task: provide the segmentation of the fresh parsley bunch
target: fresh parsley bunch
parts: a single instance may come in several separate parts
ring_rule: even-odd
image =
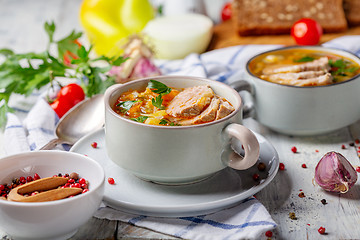
[[[87,49],[83,46],[79,46],[76,40],[82,36],[81,32],[72,31],[69,35],[58,41],[54,40],[54,33],[56,28],[54,22],[48,23],[47,21],[44,26],[46,32],[49,38],[49,42],[45,51],[40,53],[31,52],[22,54],[18,54],[9,49],[0,49],[0,55],[4,55],[4,60],[0,65],[0,126],[3,127],[7,120],[6,113],[14,111],[8,104],[10,97],[14,94],[29,96],[35,89],[39,89],[49,84],[49,82],[51,87],[54,83],[60,84],[56,81],[56,77],[75,78],[81,80],[81,85],[87,97],[90,97],[96,94],[104,92],[107,87],[115,83],[115,78],[106,74],[112,66],[118,66],[127,60],[122,57],[114,57],[110,58],[103,56],[93,59],[89,57],[92,47]],[[71,64],[65,64],[63,57],[67,52],[72,56]],[[105,62],[107,66],[101,67],[95,66],[97,61]],[[55,53],[51,53],[50,49],[56,49]]]

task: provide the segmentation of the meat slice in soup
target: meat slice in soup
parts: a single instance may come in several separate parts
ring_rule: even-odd
[[[225,99],[224,98],[220,98],[220,104],[218,110],[217,109],[216,120],[217,120],[225,117],[235,110],[233,106]]]
[[[186,118],[193,117],[198,115],[210,104],[211,100],[215,95],[212,89],[208,86],[194,86],[196,87],[187,88],[183,91],[178,94],[170,103],[166,111],[166,113],[174,117],[179,117]]]
[[[216,118],[220,103],[220,100],[217,96],[213,97],[210,103],[210,104],[205,110],[195,117],[190,119],[182,120],[178,121],[177,123],[181,125],[192,125],[197,124],[214,121]]]
[[[286,80],[293,80],[306,79],[315,78],[325,74],[327,72],[323,71],[307,71],[303,72],[297,72],[295,73],[291,72],[285,73],[281,73],[266,75],[261,75],[261,78],[264,79],[271,81]]]
[[[267,80],[271,82],[274,82],[282,84],[297,86],[312,86],[319,85],[317,86],[330,84],[333,82],[333,78],[331,74],[330,73],[326,73],[322,71],[308,71],[310,72],[292,73],[284,73],[269,75],[262,75],[262,78]],[[318,74],[313,74],[315,73],[320,73]]]
[[[330,69],[329,63],[328,65],[329,59],[326,57],[322,57],[318,59],[308,62],[302,64],[294,65],[287,65],[273,66],[264,68],[263,73],[267,75],[271,74],[282,73],[287,73],[291,72],[295,73],[307,71],[320,71],[320,70],[328,72]]]

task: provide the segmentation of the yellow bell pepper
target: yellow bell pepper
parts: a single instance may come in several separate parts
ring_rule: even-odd
[[[80,10],[80,21],[89,40],[94,45],[94,49],[97,54],[108,56],[108,57],[120,55],[124,50],[120,47],[125,44],[128,36],[140,32],[144,28],[148,21],[155,17],[155,10],[149,2],[148,0],[83,0]]]

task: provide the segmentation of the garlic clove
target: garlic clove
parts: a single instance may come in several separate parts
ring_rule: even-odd
[[[357,179],[357,172],[346,158],[341,154],[333,151],[325,154],[320,160],[315,169],[315,180],[318,185],[327,191],[334,192],[345,193],[356,183]]]

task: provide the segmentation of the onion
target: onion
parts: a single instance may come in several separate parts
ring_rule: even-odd
[[[182,14],[170,16],[165,16],[156,18],[148,22],[142,32],[147,36],[149,41],[154,48],[155,52],[155,57],[159,59],[181,59],[192,53],[201,53],[205,51],[209,44],[212,36],[212,31],[213,23],[210,18],[201,14],[189,13],[187,14]]]
[[[357,179],[357,172],[348,160],[344,156],[339,153],[335,152],[328,152],[321,158],[315,169],[315,180],[317,184],[325,190],[332,192],[345,193],[356,183]]]

